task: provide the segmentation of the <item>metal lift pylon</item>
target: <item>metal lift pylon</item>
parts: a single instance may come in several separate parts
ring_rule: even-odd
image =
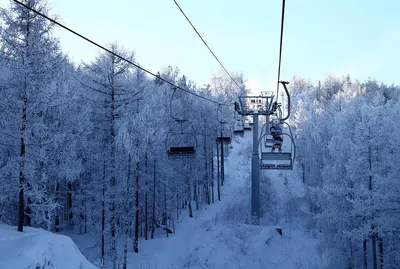
[[[235,110],[242,116],[253,116],[253,142],[251,180],[252,189],[251,208],[251,223],[257,225],[260,223],[261,212],[260,205],[260,169],[290,170],[293,168],[294,156],[295,152],[294,149],[295,147],[292,135],[285,133],[291,140],[293,149],[289,152],[263,152],[261,149],[261,159],[260,156],[259,146],[263,136],[259,137],[259,116],[266,116],[266,123],[268,123],[271,115],[277,117],[282,115],[279,112],[279,105],[277,102],[273,102],[274,97],[273,92],[265,92],[259,96],[239,96],[239,103],[235,103]],[[279,81],[284,86],[288,101],[288,112],[286,116],[280,119],[281,123],[285,123],[284,120],[288,119],[290,112],[290,96],[286,86],[289,82]],[[278,165],[274,164],[265,163],[265,161],[288,161],[288,163]],[[265,133],[269,133],[267,129]]]
[[[253,116],[253,148],[252,152],[251,173],[252,178],[251,183],[251,188],[252,192],[251,199],[251,223],[256,225],[260,224],[261,211],[260,204],[260,162],[258,145],[259,139],[258,131],[259,123],[259,116],[263,115],[268,117],[272,112],[271,108],[272,108],[273,93],[263,94],[265,95],[255,96],[239,96],[239,103],[235,103],[235,109],[240,115],[245,116]]]

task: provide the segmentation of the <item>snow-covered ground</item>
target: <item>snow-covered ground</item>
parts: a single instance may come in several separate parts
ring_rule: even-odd
[[[310,228],[310,215],[305,197],[306,193],[299,174],[295,171],[279,171],[269,170],[262,172],[265,176],[261,186],[262,206],[264,215],[259,226],[249,225],[248,220],[250,208],[250,177],[252,132],[246,132],[243,138],[234,139],[231,151],[225,162],[226,179],[222,190],[221,201],[194,211],[194,218],[183,215],[180,223],[176,224],[176,234],[170,234],[167,239],[160,229],[153,240],[139,240],[140,251],[138,254],[130,251],[128,257],[129,268],[155,269],[206,268],[217,269],[222,268],[237,269],[277,268],[282,269],[297,268],[321,268],[321,259],[317,251],[317,241],[314,231]],[[26,233],[17,233],[15,227],[0,225],[0,268],[35,268],[50,262],[53,267],[49,266],[43,268],[95,268],[81,254],[70,238],[60,235],[55,235],[40,229],[26,228]],[[78,235],[70,234],[79,248],[93,264],[97,264],[99,251],[94,239],[87,235]],[[276,228],[281,228],[283,232],[282,236],[278,234]]]
[[[42,229],[24,227],[24,233],[18,232],[16,228],[0,223],[0,268],[3,269],[87,269],[95,269],[96,267],[89,262],[80,252],[74,243],[69,237],[48,232]]]
[[[186,218],[176,228],[176,233],[168,238],[163,237],[141,242],[141,249],[140,254],[129,253],[129,262],[132,268],[161,269],[190,268],[194,269],[201,268],[239,268],[243,269],[248,268],[320,268],[320,259],[316,251],[317,241],[307,229],[308,208],[304,198],[305,191],[298,175],[291,171],[267,171],[263,172],[270,178],[271,193],[275,193],[275,200],[272,206],[268,207],[275,214],[264,214],[268,216],[275,215],[274,220],[264,217],[260,226],[246,224],[247,214],[250,210],[250,168],[252,132],[246,132],[244,137],[237,140],[241,143],[234,142],[232,150],[225,163],[226,181],[222,189],[222,197],[220,202],[204,208],[200,211],[194,211],[194,218]],[[279,235],[276,228],[283,228],[283,236]]]

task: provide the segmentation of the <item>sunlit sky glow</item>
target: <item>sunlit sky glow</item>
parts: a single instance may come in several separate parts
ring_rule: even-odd
[[[338,76],[349,74],[354,79],[365,80],[369,77],[388,84],[400,84],[400,77],[397,70],[400,59],[400,1],[392,0],[381,1],[369,0],[337,0],[333,1],[323,0],[287,0],[286,9],[282,63],[282,79],[289,80],[294,75],[310,79],[314,83],[325,78],[327,74]],[[219,65],[184,18],[172,0],[109,0],[48,0],[51,6],[51,14],[58,14],[61,22],[74,30],[103,45],[116,42],[125,48],[136,51],[136,60],[144,67],[156,73],[169,65],[178,67],[182,73],[200,85],[208,83],[211,75],[220,71]],[[243,72],[247,81],[247,85],[255,90],[259,89],[268,90],[276,83],[279,45],[281,1],[261,0],[204,0],[200,1],[180,0],[179,4],[215,53],[230,72]],[[96,47],[57,27],[53,34],[58,38],[64,51],[76,62],[93,60],[99,51]],[[0,0],[0,7],[9,7],[9,0]]]

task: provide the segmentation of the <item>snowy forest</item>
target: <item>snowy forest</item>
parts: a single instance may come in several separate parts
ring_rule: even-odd
[[[91,62],[74,66],[63,53],[57,39],[52,36],[53,25],[42,17],[14,3],[11,10],[1,9],[1,114],[0,167],[2,192],[0,196],[0,221],[12,225],[18,225],[18,231],[22,232],[25,226],[41,227],[56,232],[66,228],[73,229],[80,233],[89,233],[101,236],[101,257],[109,256],[111,261],[116,262],[116,237],[134,237],[133,246],[128,247],[139,253],[138,238],[153,238],[155,226],[170,226],[180,218],[180,209],[188,207],[189,216],[204,203],[210,204],[219,199],[220,188],[223,184],[214,177],[213,157],[218,149],[214,146],[220,124],[217,119],[218,107],[180,90],[175,90],[161,80],[149,76],[139,69],[109,53],[102,52]],[[176,68],[169,67],[165,70],[158,72],[158,76],[194,93],[215,98],[221,102],[233,103],[240,91],[235,90],[230,79],[216,74],[211,84],[199,88]],[[171,161],[167,159],[167,133],[179,131],[179,126],[171,125],[173,117],[188,120],[183,124],[186,132],[196,134],[198,154],[196,161],[187,162]],[[115,42],[108,47],[117,54],[135,63],[135,53],[121,47]],[[48,11],[44,1],[26,1],[33,8],[46,14]],[[233,123],[234,118],[233,109],[224,109],[224,116],[220,111],[218,117]],[[236,75],[236,81],[243,81],[242,75]]]
[[[75,64],[71,62],[52,33],[55,26],[42,17],[12,2],[10,9],[1,8],[0,49],[0,187],[0,222],[15,227],[20,233],[30,226],[57,233],[69,230],[77,234],[90,234],[99,243],[96,247],[99,259],[110,268],[127,268],[127,252],[141,253],[141,241],[153,239],[156,229],[164,228],[165,238],[172,235],[175,226],[185,214],[191,218],[205,206],[216,203],[222,199],[220,193],[224,186],[223,167],[220,158],[221,154],[229,155],[230,147],[217,146],[216,139],[221,129],[221,119],[226,123],[226,130],[232,130],[236,118],[233,103],[252,89],[246,89],[244,73],[234,73],[234,79],[242,85],[240,89],[223,73],[215,74],[207,85],[196,85],[175,66],[156,71],[158,76],[189,91],[184,92],[150,75],[112,54],[100,51],[94,61]],[[386,85],[373,80],[363,82],[344,76],[324,78],[316,86],[304,78],[293,77],[290,82],[292,116],[289,122],[294,130],[297,152],[295,168],[288,175],[288,180],[300,180],[306,187],[309,212],[300,216],[308,230],[315,230],[314,237],[319,239],[318,250],[327,260],[327,268],[392,268],[400,268],[399,243],[400,182],[398,178],[400,153],[399,140],[400,87]],[[174,118],[184,119],[183,128],[196,137],[196,159],[181,161],[167,159],[167,151],[171,130],[179,132],[181,127],[174,125]],[[107,46],[110,50],[137,64],[134,51],[123,48],[116,41]],[[46,1],[23,1],[39,12],[52,16]],[[199,98],[196,94],[233,106],[223,109],[215,104]],[[370,257],[373,265],[366,263]],[[263,210],[275,210],[271,206]]]
[[[383,259],[385,258],[385,268],[396,268],[400,267],[399,244],[399,228],[400,182],[398,178],[398,161],[400,157],[398,135],[400,126],[397,122],[400,109],[399,97],[400,87],[389,86],[372,81],[363,82],[353,81],[347,76],[340,79],[328,78],[314,87],[304,79],[294,78],[292,88],[294,116],[293,125],[296,130],[296,137],[298,149],[298,169],[302,169],[304,183],[309,187],[309,198],[311,202],[311,211],[314,223],[319,230],[323,249],[329,250],[332,269],[339,260],[344,262],[343,268],[363,268],[358,257],[364,257],[363,262],[365,263],[370,252],[373,253],[374,269],[379,259],[383,267]]]

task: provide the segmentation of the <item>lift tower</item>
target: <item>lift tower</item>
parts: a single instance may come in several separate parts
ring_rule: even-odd
[[[253,116],[253,144],[251,166],[251,188],[252,192],[251,199],[251,223],[258,225],[260,221],[261,210],[260,209],[260,162],[258,146],[259,144],[259,133],[258,129],[259,125],[259,116],[261,115],[266,116],[268,122],[270,115],[275,113],[273,106],[273,99],[274,97],[273,92],[263,92],[263,94],[259,96],[239,96],[239,103],[235,103],[235,109],[240,115],[245,116]]]
[[[285,122],[290,117],[290,95],[287,86],[288,82],[284,81],[278,81],[283,85],[287,98],[288,109],[286,115],[282,115],[281,109],[281,105],[275,101],[273,92],[263,91],[260,96],[239,96],[239,103],[235,102],[235,109],[241,116],[253,116],[253,148],[252,152],[251,181],[251,189],[252,193],[251,198],[251,223],[258,225],[260,222],[261,213],[260,204],[260,169],[281,170],[292,170],[295,158],[295,145],[289,124]],[[269,133],[268,126],[271,115],[275,122],[277,118],[280,125],[286,124],[290,133],[281,133],[290,138],[290,152],[265,152],[260,145],[264,137],[267,138],[267,134]],[[259,116],[266,116],[266,127],[265,134],[259,134]],[[283,162],[285,163],[276,164],[270,163],[273,162]],[[261,150],[261,159],[260,157],[259,146]],[[268,143],[270,139],[266,139],[266,144]]]

